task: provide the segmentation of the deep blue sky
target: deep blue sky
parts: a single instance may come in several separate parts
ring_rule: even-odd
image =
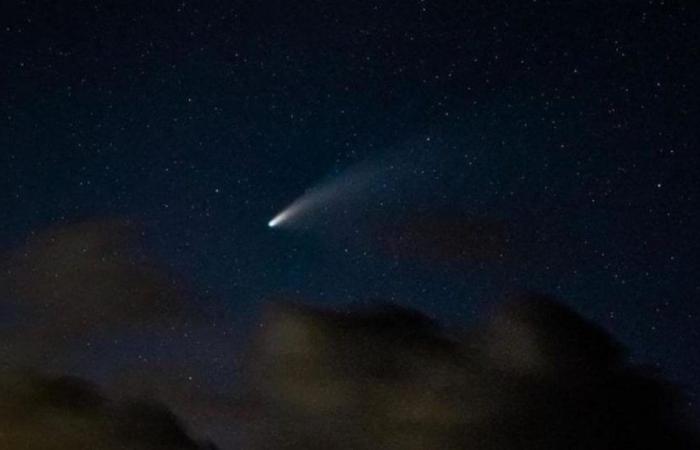
[[[410,305],[455,325],[476,319],[507,292],[530,288],[553,294],[612,332],[631,349],[635,359],[654,365],[688,388],[691,401],[698,402],[699,280],[697,261],[699,139],[698,134],[698,9],[689,2],[467,2],[463,1],[289,2],[155,2],[13,2],[0,8],[0,198],[2,247],[13,248],[31,231],[92,218],[125,217],[144,223],[146,243],[201,293],[192,300],[218,322],[214,334],[204,324],[192,325],[199,338],[160,336],[157,350],[133,335],[128,346],[107,346],[97,372],[103,374],[139,353],[163,354],[162,347],[181,347],[200,356],[197,372],[207,389],[231,375],[239,338],[254,323],[262,299],[289,294],[319,304],[338,305],[378,298]],[[422,250],[387,252],[381,241],[427,218],[454,224],[485,220],[506,224],[505,257],[420,258]],[[332,210],[303,230],[268,229],[267,221],[305,190],[367,160],[378,166],[396,164],[383,181],[343,208]],[[480,239],[452,237],[453,227],[429,226],[426,247],[438,240],[460,246]],[[78,363],[72,370],[92,372]]]

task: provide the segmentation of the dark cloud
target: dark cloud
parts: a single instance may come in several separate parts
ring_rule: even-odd
[[[253,448],[267,449],[490,449],[645,449],[650,448],[695,449],[698,443],[678,414],[678,392],[655,375],[628,362],[624,350],[603,331],[551,299],[531,297],[511,301],[494,313],[490,320],[463,333],[448,334],[419,314],[397,308],[347,313],[336,313],[276,304],[268,309],[251,348],[248,392],[253,413],[249,425]]]
[[[22,332],[46,337],[76,335],[128,326],[157,325],[177,321],[188,313],[187,290],[182,281],[156,263],[140,243],[138,227],[132,222],[116,219],[104,219],[83,222],[47,230],[30,236],[24,245],[9,254],[4,263],[5,268],[0,286],[2,293],[1,300],[15,305],[21,313],[30,315],[32,319],[25,319],[22,324],[32,326]]]
[[[451,214],[431,214],[409,218],[387,226],[377,227],[372,234],[381,248],[393,257],[406,258],[429,264],[455,264],[485,261],[503,260],[509,256],[508,233],[505,221],[489,218],[468,217]]]
[[[79,378],[63,377],[49,377],[35,373],[15,372],[0,373],[0,447],[6,450],[96,450],[195,450],[214,449],[214,445],[198,443],[191,438],[176,417],[167,409],[160,404],[133,400],[117,402],[103,396],[95,386]]]
[[[203,363],[195,364],[195,350],[173,345],[182,334],[201,336],[204,315],[193,290],[179,277],[165,267],[142,243],[143,231],[137,222],[121,219],[95,219],[52,228],[30,235],[21,246],[3,255],[0,283],[0,312],[7,312],[0,324],[0,370],[16,371],[20,367],[30,367],[43,372],[80,374],[91,377],[102,372],[101,381],[107,379],[108,397],[120,401],[121,408],[103,412],[111,415],[123,412],[131,403],[128,398],[149,399],[146,403],[136,403],[114,424],[121,424],[140,415],[154,414],[153,422],[145,421],[150,426],[170,426],[161,414],[147,405],[165,404],[192,425],[200,425],[219,410],[227,411],[230,398],[218,399],[210,390],[211,386],[196,386],[188,376],[207,370]],[[68,390],[69,384],[61,382],[56,394],[67,400],[85,398],[99,399],[104,404],[110,403],[99,395],[89,396],[93,389],[80,382],[81,389]],[[112,381],[124,363],[137,366],[128,383]],[[33,391],[42,390],[56,382],[40,377],[33,377],[30,386]],[[23,390],[21,385],[5,383],[6,392],[14,395],[13,389]],[[136,352],[152,356],[148,362],[136,357]],[[162,369],[174,360],[180,360],[181,366]],[[177,430],[162,429],[163,439]],[[63,448],[94,448],[89,445],[75,447],[67,444]],[[138,429],[132,427],[128,434],[135,434]],[[59,410],[57,420],[63,420]],[[88,437],[75,435],[78,440]]]
[[[526,270],[545,271],[549,274],[556,273],[570,278],[570,272],[578,267],[576,262],[588,254],[587,239],[578,227],[575,208],[549,208],[545,205],[535,205],[507,214],[480,213],[476,206],[472,212],[437,204],[423,205],[418,208],[405,208],[390,214],[368,213],[361,223],[353,228],[345,227],[335,233],[341,233],[360,228],[363,233],[355,233],[365,239],[359,244],[365,244],[394,259],[418,264],[426,268],[437,267],[451,269],[462,273],[471,269],[489,267],[514,273]],[[345,238],[344,243],[353,239]]]
[[[185,361],[181,365],[128,367],[113,371],[110,381],[105,384],[105,390],[114,398],[128,398],[133,397],[146,399],[165,404],[177,415],[184,418],[191,427],[203,436],[210,436],[214,434],[220,439],[224,436],[231,441],[235,441],[240,435],[236,425],[245,411],[238,393],[227,383],[216,384],[206,380],[204,374]],[[230,358],[235,357],[231,351]]]
[[[53,229],[31,236],[22,247],[10,253],[3,268],[1,305],[13,315],[3,322],[0,351],[5,372],[0,372],[0,448],[33,450],[192,449],[206,448],[191,439],[174,414],[187,419],[187,423],[229,445],[244,432],[248,449],[403,449],[592,449],[697,448],[697,441],[678,413],[680,396],[675,388],[644,368],[631,365],[623,348],[602,330],[551,299],[534,296],[508,301],[485,322],[468,330],[447,332],[422,314],[391,305],[362,311],[338,312],[279,303],[266,309],[250,346],[243,393],[220,390],[207,381],[198,386],[190,375],[199,370],[188,355],[175,364],[138,365],[120,374],[112,361],[109,389],[103,392],[81,379],[18,373],[16,367],[26,363],[26,354],[36,354],[33,366],[47,368],[60,336],[86,341],[101,333],[156,326],[167,336],[172,326],[195,318],[188,288],[143,248],[138,227],[124,220],[96,220]],[[442,217],[409,221],[377,237],[391,255],[444,263],[502,258],[509,245],[508,231],[501,221]]]

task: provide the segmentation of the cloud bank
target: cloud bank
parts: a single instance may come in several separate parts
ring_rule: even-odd
[[[528,449],[698,449],[698,439],[679,413],[680,396],[674,388],[646,369],[629,364],[623,348],[602,330],[551,299],[531,296],[505,304],[489,321],[464,332],[450,335],[421,314],[395,307],[356,312],[335,312],[280,304],[270,307],[255,339],[249,367],[248,393],[253,414],[249,426],[253,449],[400,449],[404,450],[453,449],[485,450]]]

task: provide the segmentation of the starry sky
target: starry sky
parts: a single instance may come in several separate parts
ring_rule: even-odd
[[[9,300],[0,304],[0,326],[65,343],[60,350],[34,349],[33,365],[85,376],[105,385],[131,386],[156,373],[167,400],[204,434],[232,443],[236,381],[246,334],[256,326],[261,305],[271,298],[292,298],[332,308],[381,300],[416,308],[452,326],[473,322],[511,292],[534,290],[551,294],[611,332],[630,349],[632,359],[655,367],[687,390],[689,409],[700,412],[698,366],[700,276],[697,263],[699,218],[698,84],[699,9],[690,2],[384,1],[34,2],[6,2],[0,8],[0,249],[7,254],[39,246],[48,232],[67,242],[94,242],[110,248],[134,248],[133,238],[112,239],[127,227],[137,229],[138,249],[114,264],[137,265],[145,253],[156,274],[123,277],[136,285],[162,283],[177,291],[182,311],[164,325],[160,305],[151,312],[83,308],[91,301],[78,298],[71,332],[40,332],[52,327],[35,313],[25,314]],[[268,228],[268,221],[306,191],[357,176],[364,173],[359,188],[332,195],[299,226]]]

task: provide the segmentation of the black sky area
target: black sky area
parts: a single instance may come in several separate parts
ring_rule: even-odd
[[[452,328],[478,322],[512,292],[535,291],[554,296],[629,347],[631,361],[654,368],[685,391],[684,407],[700,418],[699,238],[700,8],[693,2],[655,1],[397,1],[3,2],[0,8],[0,263],[0,354],[4,369],[23,367],[86,378],[108,392],[147,392],[163,399],[188,426],[228,450],[238,438],[236,396],[248,333],[259,328],[261,307],[270,299],[289,298],[329,309],[385,301],[420,310]],[[293,227],[267,227],[268,221],[299,197],[365,170],[374,174],[343,198],[332,196]]]

